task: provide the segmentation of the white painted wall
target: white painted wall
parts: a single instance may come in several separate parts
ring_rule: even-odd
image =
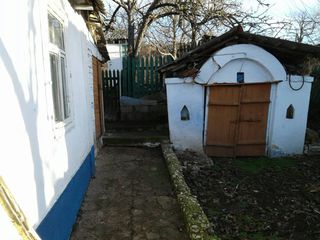
[[[108,44],[106,45],[109,55],[110,59],[107,64],[108,64],[108,70],[122,70],[123,66],[122,61],[122,54],[121,56],[122,49],[122,45],[124,44]]]
[[[302,154],[303,152],[309,105],[310,94],[313,78],[305,76],[304,79],[304,84],[301,90],[295,91],[290,88],[288,79],[278,84],[274,98],[273,120],[269,126],[270,132],[268,148],[268,155],[273,157],[296,154]],[[291,76],[292,86],[295,88],[300,88],[304,77],[299,76]],[[287,109],[291,103],[295,110],[293,119],[287,119],[286,116]]]
[[[192,82],[192,79],[188,78],[184,79],[174,78],[168,78],[165,80],[167,93],[168,103],[168,115],[170,134],[170,139],[176,149],[188,149],[198,151],[202,151],[203,141],[203,132],[204,110],[204,88],[201,86]],[[188,108],[190,115],[190,120],[186,121],[182,121],[180,113],[184,105]]]
[[[286,71],[280,62],[272,55],[260,47],[250,44],[238,44],[223,48],[212,55],[205,63],[200,70],[193,83],[192,79],[182,79],[177,78],[171,79],[166,79],[168,103],[169,124],[171,140],[176,147],[181,148],[186,148],[190,146],[196,146],[193,150],[202,149],[202,140],[203,128],[201,128],[199,123],[205,121],[205,133],[206,131],[207,119],[198,119],[194,122],[189,124],[179,121],[178,111],[184,104],[188,104],[192,110],[192,112],[203,113],[204,106],[208,99],[204,100],[204,84],[237,83],[237,72],[244,72],[245,78],[245,83],[262,82],[275,82],[272,86],[270,95],[270,99],[267,134],[267,147],[266,151],[269,156],[279,156],[303,153],[303,149],[309,104],[312,78],[306,76],[304,85],[302,89],[298,91],[294,91],[289,87]],[[286,112],[287,108],[291,103],[295,108],[295,115],[294,119],[286,119]],[[297,87],[301,86],[302,76],[292,76],[292,85]],[[185,132],[192,132],[195,137],[186,137]],[[283,81],[278,84],[277,81]]]
[[[36,228],[56,201],[83,162],[93,144],[94,134],[94,124],[92,86],[92,76],[90,78],[91,54],[101,57],[92,43],[92,39],[81,16],[74,12],[67,0],[56,1],[52,0],[14,0],[6,2],[6,10],[0,16],[0,77],[0,108],[2,112],[0,123],[0,140],[1,148],[0,173],[27,217],[31,225]],[[53,108],[48,46],[48,9],[55,12],[64,21],[67,68],[71,101],[72,120],[67,126],[57,127],[53,117]]]
[[[286,72],[282,65],[272,54],[257,46],[250,44],[239,44],[226,47],[218,51],[211,56],[201,68],[195,80],[197,82],[201,84],[228,83],[232,83],[236,82],[236,73],[240,71],[245,72],[245,82],[259,82],[283,80],[286,78]]]

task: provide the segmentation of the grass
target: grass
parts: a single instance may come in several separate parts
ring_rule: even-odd
[[[293,158],[283,157],[285,158],[273,158],[261,157],[259,158],[242,158],[234,160],[234,164],[241,169],[250,173],[256,174],[260,172],[265,169],[272,168],[274,168],[278,170],[282,170],[282,169],[294,166],[297,164],[297,159]]]

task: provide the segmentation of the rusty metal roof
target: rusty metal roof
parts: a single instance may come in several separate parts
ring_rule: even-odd
[[[286,40],[278,38],[275,38],[258,35],[243,31],[242,27],[239,26],[232,29],[224,34],[209,41],[190,51],[180,58],[169,64],[162,66],[159,71],[168,75],[174,75],[183,77],[190,76],[194,76],[208,58],[215,52],[227,46],[238,44],[253,44],[261,47],[275,56],[285,67],[288,73],[308,75],[312,70],[306,69],[320,64],[320,47]]]

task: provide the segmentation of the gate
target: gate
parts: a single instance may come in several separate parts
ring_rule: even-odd
[[[104,106],[105,120],[108,121],[118,121],[120,118],[120,73],[117,69],[117,71],[113,70],[113,71],[109,70],[108,71],[104,71],[102,72],[103,80],[103,84]]]
[[[210,87],[208,106],[207,124],[206,143],[205,150],[208,155],[213,156],[225,157],[246,156],[262,156],[266,154],[266,135],[271,84],[269,83],[259,83],[255,84],[221,84]]]

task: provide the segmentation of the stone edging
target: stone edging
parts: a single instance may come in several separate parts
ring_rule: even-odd
[[[219,240],[217,236],[210,235],[208,231],[210,227],[209,221],[202,209],[196,198],[192,195],[190,190],[184,179],[180,163],[172,148],[170,144],[162,143],[161,145],[163,154],[166,161],[172,183],[173,183],[174,188],[185,222],[186,229],[189,236],[190,240]]]

